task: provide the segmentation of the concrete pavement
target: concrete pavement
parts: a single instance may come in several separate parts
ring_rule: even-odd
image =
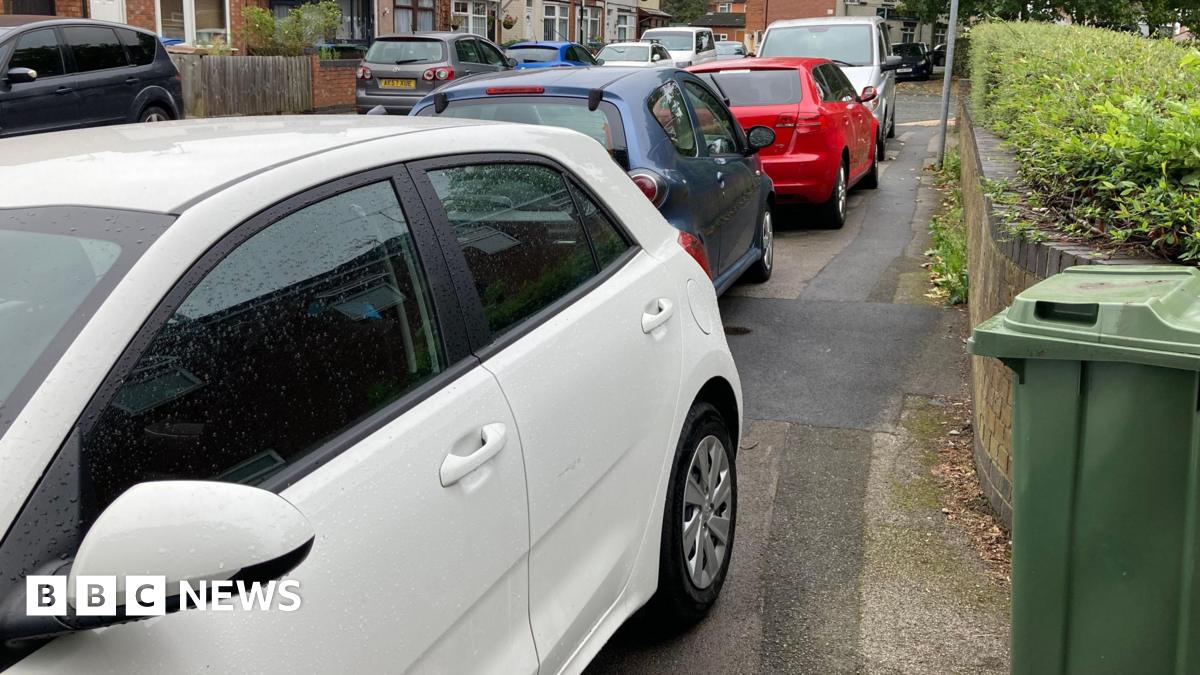
[[[922,254],[929,240],[925,229],[935,200],[920,178],[936,132],[937,98],[908,90],[900,96],[897,132],[877,190],[851,192],[848,223],[839,231],[816,229],[807,209],[785,212],[776,222],[776,270],[769,284],[736,286],[721,301],[722,314],[743,381],[747,430],[739,456],[739,516],[732,568],[719,603],[703,623],[680,635],[664,635],[638,617],[618,632],[590,667],[589,673],[786,673],[1007,672],[1007,597],[991,585],[963,535],[942,520],[928,469],[939,421],[939,407],[965,394],[964,314],[927,302]]]

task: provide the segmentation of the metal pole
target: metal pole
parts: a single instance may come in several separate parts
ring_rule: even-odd
[[[940,125],[940,139],[938,157],[938,168],[942,166],[945,154],[949,111],[952,75],[954,62],[954,51],[956,34],[959,0],[951,0],[944,71]]]

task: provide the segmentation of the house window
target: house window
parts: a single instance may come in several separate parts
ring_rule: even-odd
[[[191,44],[200,45],[211,45],[220,40],[228,45],[229,27],[224,0],[159,0],[157,10],[158,23],[157,32],[161,35],[182,39]]]
[[[716,33],[716,39],[722,41],[726,41],[729,39],[727,34],[722,33],[718,33],[717,35]]]
[[[616,23],[616,40],[620,42],[631,41],[633,34],[633,14],[621,12],[617,14]]]
[[[602,39],[602,34],[600,26],[601,16],[600,8],[596,7],[585,7],[581,8],[580,15],[580,28],[577,41],[581,43],[586,43],[590,41],[598,41]]]
[[[915,36],[916,22],[904,22],[902,27],[901,40],[903,44],[913,43],[915,40]]]
[[[568,7],[564,5],[547,4],[544,5],[543,40],[569,40],[569,28]]]
[[[717,11],[721,13],[730,13],[732,10],[732,3],[719,3]]]
[[[943,44],[946,42],[948,27],[944,24],[937,24],[935,28],[933,41],[934,45]]]
[[[452,6],[452,23],[456,23],[455,32],[470,33],[486,37],[488,36],[487,6],[486,2],[456,0]]]
[[[404,34],[419,31],[433,31],[434,16],[433,11],[433,0],[395,0],[393,16],[395,33]]]

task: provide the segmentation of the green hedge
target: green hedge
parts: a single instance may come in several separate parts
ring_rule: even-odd
[[[1023,176],[1033,191],[1030,200],[1065,230],[1099,231],[1114,242],[1142,244],[1159,256],[1180,260],[1200,260],[1200,107],[1200,52],[1171,43],[1094,28],[1029,23],[989,22],[972,28],[971,70],[973,113],[1015,148]]]

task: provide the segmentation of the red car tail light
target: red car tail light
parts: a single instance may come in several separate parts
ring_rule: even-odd
[[[637,169],[628,173],[634,183],[651,202],[654,206],[658,207],[665,201],[667,190],[666,184],[662,177],[655,172],[643,169]]]
[[[437,68],[430,68],[423,72],[422,79],[426,81],[432,81],[436,80],[440,81],[451,80],[455,77],[455,71],[449,67],[441,67]]]
[[[780,113],[777,118],[774,126],[777,128],[791,128],[796,126],[797,115],[793,113]]]
[[[368,80],[372,79],[373,75],[371,70],[364,65],[360,65],[357,70],[356,77],[361,80]]]
[[[711,279],[712,278],[709,261],[703,245],[699,238],[688,232],[680,231],[678,235],[677,240],[681,247],[695,259],[707,276]]]
[[[793,125],[797,134],[820,130],[823,124],[823,118],[820,113],[812,113],[810,114],[803,114],[795,116],[795,120]]]
[[[544,87],[536,86],[530,86],[524,87],[515,86],[511,87],[490,87],[485,89],[485,94],[490,95],[521,94],[540,94],[544,93]]]

